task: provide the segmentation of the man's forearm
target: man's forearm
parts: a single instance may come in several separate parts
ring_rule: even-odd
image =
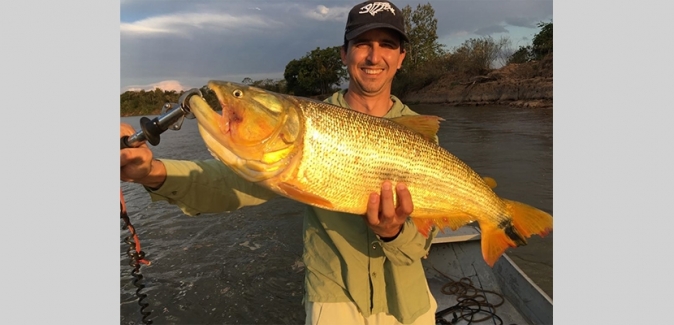
[[[151,167],[150,172],[148,175],[137,182],[153,190],[157,190],[162,186],[166,179],[167,173],[166,169],[163,163],[157,159],[153,159],[151,163]]]

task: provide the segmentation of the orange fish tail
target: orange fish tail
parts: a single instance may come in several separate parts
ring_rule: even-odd
[[[527,244],[526,238],[530,237],[534,234],[544,237],[553,229],[553,220],[551,215],[543,211],[528,205],[518,202],[504,199],[507,213],[510,216],[499,223],[486,224],[484,221],[480,223],[482,238],[481,242],[483,257],[487,264],[493,267],[494,264],[507,248],[521,246]]]

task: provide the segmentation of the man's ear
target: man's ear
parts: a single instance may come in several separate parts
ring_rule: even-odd
[[[400,69],[404,60],[404,59],[406,56],[406,50],[402,50],[399,60],[398,65],[398,69]]]
[[[343,45],[340,49],[340,53],[341,59],[343,64],[346,65],[346,51],[344,46]]]

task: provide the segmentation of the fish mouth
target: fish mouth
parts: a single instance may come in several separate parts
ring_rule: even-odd
[[[227,105],[222,105],[223,114],[221,115],[203,98],[199,96],[191,96],[188,103],[191,111],[197,119],[198,128],[202,138],[211,154],[220,160],[227,164],[239,164],[241,159],[234,153],[230,144],[230,139],[231,135],[230,128],[230,123],[227,112],[229,111]]]
[[[232,106],[227,102],[227,98],[221,97],[216,90],[217,85],[211,80],[207,86],[209,91],[216,96],[221,112],[218,112],[218,108],[213,107],[203,98],[196,96],[192,96],[189,101],[190,109],[195,116],[202,134],[205,132],[214,140],[229,150],[233,150],[232,145],[232,122],[240,121],[240,116]]]
[[[200,127],[204,127],[209,133],[216,134],[218,133],[223,134],[229,133],[229,121],[225,118],[225,114],[220,115],[216,111],[205,99],[199,96],[193,96],[189,98],[189,104],[190,110],[195,116]],[[223,107],[223,112],[225,111],[226,107]]]

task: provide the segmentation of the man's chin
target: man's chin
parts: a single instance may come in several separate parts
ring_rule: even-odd
[[[360,88],[364,93],[369,94],[376,94],[380,92],[381,92],[384,87],[384,83],[382,82],[361,82],[363,83],[359,83]]]

